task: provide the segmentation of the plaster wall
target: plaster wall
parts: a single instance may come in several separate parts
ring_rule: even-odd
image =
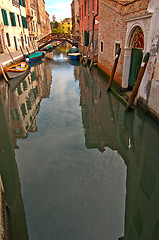
[[[148,8],[148,11],[153,13],[152,14],[148,35],[146,50],[146,52],[150,52],[150,57],[142,82],[140,86],[138,97],[143,100],[144,103],[149,107],[151,111],[155,112],[155,114],[159,115],[159,70],[158,72],[159,64],[159,53],[158,55],[159,47],[159,23],[158,25],[159,19],[159,1],[157,0],[150,0]]]

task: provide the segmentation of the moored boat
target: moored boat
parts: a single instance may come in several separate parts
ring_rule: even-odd
[[[48,45],[41,50],[44,51],[49,52],[53,50],[53,47],[51,43],[50,45]]]
[[[8,67],[4,68],[4,70],[7,75],[9,79],[15,78],[22,75],[27,71],[29,67],[28,63],[24,62],[19,62],[21,63],[14,64]]]
[[[30,63],[31,62],[37,61],[43,58],[43,52],[39,51],[40,52],[36,52],[34,53],[29,55],[26,59],[26,61]]]
[[[82,53],[68,53],[68,55],[70,58],[70,59],[74,60],[72,59],[76,60],[80,58],[81,54]]]

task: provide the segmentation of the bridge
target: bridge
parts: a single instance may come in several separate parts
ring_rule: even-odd
[[[78,42],[76,41],[74,41],[64,36],[58,36],[51,33],[45,36],[39,40],[37,42],[38,46],[38,50],[40,50],[46,46],[47,45],[55,41],[65,41],[69,43],[73,46],[79,47],[78,46]]]

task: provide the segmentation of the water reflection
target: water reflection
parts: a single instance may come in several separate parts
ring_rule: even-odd
[[[149,239],[157,240],[159,235],[159,193],[158,189],[159,153],[158,143],[159,131],[159,126],[138,109],[128,114],[123,105],[110,93],[106,93],[106,84],[101,73],[96,69],[90,72],[88,68],[74,63],[69,64],[66,54],[69,48],[68,44],[60,47],[54,52],[54,59],[44,61],[38,65],[31,68],[30,72],[25,79],[14,89],[1,86],[0,107],[0,169],[6,192],[10,216],[11,239],[28,239],[28,232],[31,239],[50,239],[50,235],[57,239],[96,239],[100,240],[107,239],[122,239],[126,240]],[[14,148],[18,149],[20,145],[17,156],[22,178],[20,180],[15,159]],[[38,115],[42,99],[47,99],[43,103],[43,111]],[[22,201],[20,181],[23,183],[23,201]],[[24,206],[27,212],[27,225],[29,230],[27,231]],[[80,90],[80,108],[77,108],[79,99]],[[38,130],[39,135],[34,134],[29,137],[29,133],[37,133]],[[37,127],[37,116],[39,116],[39,124]],[[22,142],[17,139],[24,139],[28,141]],[[54,80],[51,88],[52,76]],[[126,201],[125,198],[125,186],[126,188]],[[125,225],[124,222],[124,210],[125,212]],[[81,110],[81,118],[79,113]]]
[[[15,153],[12,144],[9,131],[10,130],[7,119],[6,118],[6,109],[4,109],[4,105],[2,104],[2,100],[0,97],[0,172],[4,186],[7,201],[9,209],[9,223],[10,239],[15,239],[19,240],[24,239],[28,240],[28,236],[26,222],[24,208],[21,193],[20,181],[15,158]]]
[[[103,79],[95,69],[92,74],[88,69],[81,67],[75,69],[75,74],[80,81],[79,83],[81,91],[81,101],[82,118],[85,136],[85,143],[88,149],[97,148],[102,152],[108,147],[117,151],[123,158],[127,167],[126,201],[125,216],[125,231],[124,235],[121,239],[127,240],[134,239],[153,239],[157,240],[159,236],[159,194],[158,187],[159,177],[158,173],[159,169],[159,146],[158,142],[159,132],[159,126],[138,109],[131,113],[127,113],[121,103],[117,101],[110,93],[106,93],[106,85]]]
[[[52,79],[51,72],[51,71],[48,64],[46,68],[46,62],[42,62],[40,65],[36,65],[36,67],[32,67],[30,70],[30,74],[20,83],[14,91],[10,91],[10,102],[9,106],[10,116],[11,134],[13,142],[14,148],[18,148],[17,143],[16,145],[16,140],[20,138],[24,138],[27,136],[28,132],[36,132],[37,130],[36,117],[39,111],[41,99],[44,98],[48,98],[50,93],[50,87]]]
[[[36,117],[39,111],[41,99],[44,98],[48,98],[50,93],[50,87],[52,80],[51,70],[47,61],[43,61],[31,67],[30,72],[25,75],[23,79],[17,78],[11,83],[9,87],[5,83],[1,83],[0,90],[0,159],[0,172],[4,186],[5,191],[8,205],[9,209],[9,221],[10,239],[22,240],[28,239],[28,234],[27,229],[24,209],[23,202],[21,194],[21,189],[18,170],[15,158],[15,154],[14,149],[18,149],[17,139],[26,138],[29,132],[36,132],[37,130]]]

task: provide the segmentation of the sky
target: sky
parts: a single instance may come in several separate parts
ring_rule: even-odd
[[[71,17],[71,5],[70,5],[72,1],[73,0],[45,0],[45,10],[49,13],[50,17],[50,20],[52,20],[52,16],[54,15],[56,16],[56,20],[59,21],[63,20],[64,18]]]

